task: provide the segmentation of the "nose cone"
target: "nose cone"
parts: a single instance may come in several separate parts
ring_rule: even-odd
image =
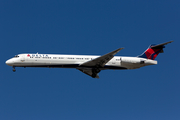
[[[10,66],[14,65],[13,64],[13,61],[10,59],[5,62],[5,63]]]

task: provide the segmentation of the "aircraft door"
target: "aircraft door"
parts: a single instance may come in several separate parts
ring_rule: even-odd
[[[119,60],[121,61],[119,61],[120,63],[120,67],[122,63],[122,61],[121,56]]]
[[[22,55],[21,57],[21,61],[24,62],[25,60],[25,55]]]

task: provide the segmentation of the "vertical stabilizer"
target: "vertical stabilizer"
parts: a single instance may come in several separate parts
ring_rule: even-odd
[[[165,44],[166,45],[174,41],[170,41],[168,42],[156,45],[154,44],[150,45],[148,49],[142,54],[139,56],[138,57],[149,59],[154,60],[157,56],[159,53],[163,53],[163,48],[165,48]]]

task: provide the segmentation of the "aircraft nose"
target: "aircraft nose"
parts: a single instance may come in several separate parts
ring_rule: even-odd
[[[5,62],[7,65],[12,66],[13,62],[10,58],[9,60],[8,60]]]

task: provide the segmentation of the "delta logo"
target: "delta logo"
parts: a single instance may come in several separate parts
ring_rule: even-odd
[[[48,55],[46,54],[30,54],[32,55],[28,54],[27,53],[27,57],[48,57]]]

